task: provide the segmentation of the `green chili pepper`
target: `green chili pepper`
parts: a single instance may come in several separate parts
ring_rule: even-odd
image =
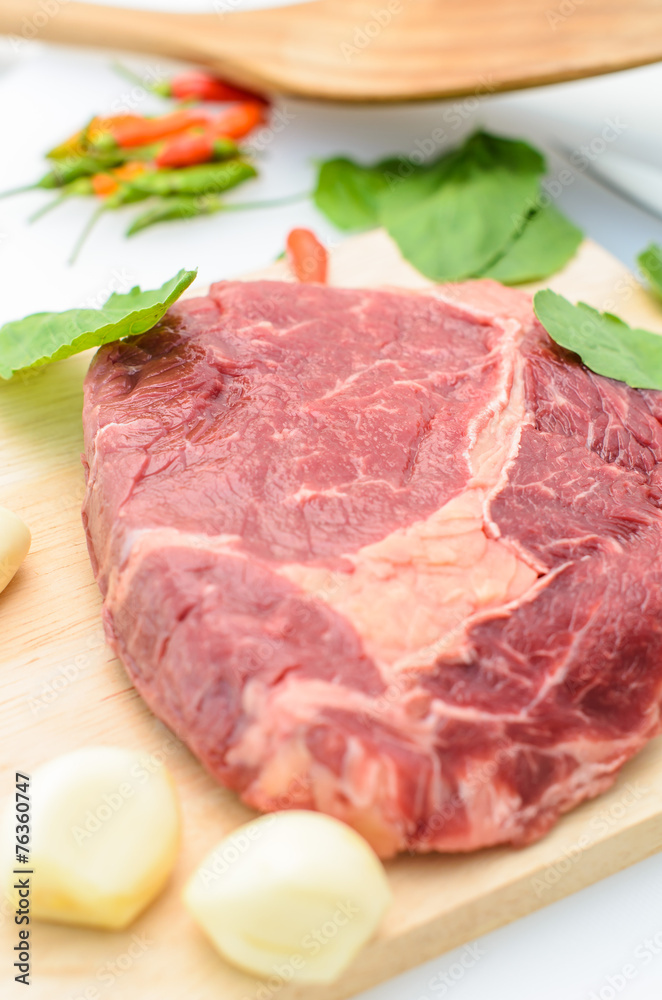
[[[79,178],[62,187],[58,198],[41,208],[30,217],[30,221],[34,222],[71,197],[79,196],[83,197],[96,196],[92,176]],[[101,210],[112,210],[128,204],[144,200],[151,196],[144,191],[136,190],[130,182],[125,182],[112,194],[106,197],[100,207]]]
[[[131,236],[155,224],[166,221],[186,219],[207,215],[221,210],[223,206],[220,197],[213,195],[205,195],[201,196],[174,196],[163,199],[140,215],[136,217],[125,235]]]
[[[82,157],[69,161],[63,161],[55,165],[52,170],[44,176],[36,186],[47,188],[61,188],[81,178],[90,177],[97,173],[104,172],[120,165],[122,161],[120,157],[108,157],[101,159],[90,157]]]
[[[119,187],[117,191],[105,198],[101,208],[104,210],[114,210],[124,206],[145,200],[150,197],[149,193],[139,189],[131,182],[125,182]]]
[[[240,155],[241,151],[236,141],[231,138],[223,136],[217,136],[214,141],[214,153],[216,160],[227,160]]]
[[[131,183],[133,187],[150,195],[165,197],[176,195],[184,195],[195,196],[218,193],[229,189],[248,179],[256,176],[256,169],[250,164],[238,159],[230,159],[221,162],[193,166],[179,169],[161,170],[135,178]]]
[[[277,207],[309,197],[308,193],[301,193],[278,199],[230,204],[224,203],[219,196],[211,194],[199,196],[182,195],[164,198],[140,215],[136,217],[125,235],[131,236],[151,226],[161,222],[193,218],[213,214],[220,211],[227,212]]]
[[[82,176],[62,186],[61,193],[62,197],[79,196],[86,196],[94,194],[91,174],[87,176]]]
[[[63,186],[60,190],[59,196],[44,206],[39,209],[29,217],[29,222],[35,222],[66,201],[71,197],[80,196],[90,196],[94,194],[91,177],[79,177],[79,178]]]
[[[39,180],[33,184],[0,193],[0,198],[8,197],[17,194],[38,189],[51,190],[68,188],[73,182],[113,168],[119,165],[123,162],[121,158],[115,157],[107,157],[102,159],[90,157],[77,157],[70,160],[59,162]],[[86,192],[71,192],[75,193],[88,193]]]
[[[98,221],[104,213],[148,198],[149,194],[136,190],[132,184],[124,183],[112,194],[106,197],[90,218],[75,244],[69,259],[69,264],[74,264],[84,244]]]

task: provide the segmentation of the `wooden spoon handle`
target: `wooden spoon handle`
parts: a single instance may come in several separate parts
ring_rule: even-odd
[[[26,0],[0,0],[0,32],[21,39],[40,39],[78,45],[100,46],[154,53],[183,59],[199,56],[199,51],[186,29],[186,18],[181,15],[79,3],[72,0]]]

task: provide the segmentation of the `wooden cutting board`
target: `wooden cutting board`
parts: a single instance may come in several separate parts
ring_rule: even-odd
[[[216,785],[181,744],[145,708],[103,641],[100,619],[100,598],[89,566],[80,516],[84,477],[80,466],[82,381],[91,353],[52,366],[31,377],[0,384],[0,502],[21,514],[33,531],[33,548],[26,562],[0,599],[0,729],[2,740],[0,791],[8,796],[16,769],[26,773],[56,754],[96,743],[138,748],[155,767],[167,762],[181,796],[184,830],[183,845],[175,873],[164,893],[127,932],[111,933],[33,924],[33,1000],[274,1000],[341,1000],[624,868],[662,848],[662,739],[652,743],[624,769],[613,790],[567,815],[543,841],[525,849],[497,848],[463,856],[401,857],[387,865],[395,900],[380,932],[339,982],[324,989],[286,985],[276,977],[269,987],[228,967],[217,955],[189,918],[179,898],[183,883],[208,850],[225,834],[252,815],[232,794]],[[662,309],[625,268],[595,244],[586,242],[572,263],[548,284],[566,295],[618,313],[631,322],[662,331]],[[331,272],[335,284],[425,287],[427,282],[404,262],[386,235],[376,231],[344,242],[334,248]],[[0,902],[0,948],[4,997],[21,995],[6,958],[16,942],[13,918],[5,901]],[[259,276],[287,277],[286,265],[279,262]]]

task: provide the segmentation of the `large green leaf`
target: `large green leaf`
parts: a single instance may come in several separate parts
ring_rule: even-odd
[[[482,273],[480,277],[488,277],[509,285],[539,280],[558,271],[573,257],[583,238],[583,232],[571,223],[566,217],[552,206],[546,206],[536,212],[499,258]]]
[[[386,169],[378,165],[370,167],[363,166],[345,157],[337,157],[321,164],[314,196],[315,204],[340,230],[355,230],[373,228],[379,226],[378,207],[378,196],[388,185],[388,180],[385,175]]]
[[[74,309],[59,313],[48,312],[33,314],[21,320],[10,322],[0,328],[0,377],[7,379],[22,369],[39,366],[115,340],[145,332],[158,322],[172,303],[176,301],[195,278],[197,272],[182,270],[158,289],[143,291],[137,286],[125,294],[113,293],[101,309]]]
[[[462,147],[440,161],[433,168],[436,184],[433,191],[411,201],[407,192],[395,188],[381,198],[381,219],[387,230],[397,243],[404,257],[428,277],[437,281],[460,280],[477,275],[495,261],[515,235],[523,229],[531,213],[536,209],[540,176],[546,167],[542,156],[526,143],[477,132]],[[428,179],[417,177],[412,181],[420,193]]]
[[[362,166],[343,156],[321,163],[315,195],[316,206],[338,227],[345,230],[384,226],[398,245],[403,257],[434,281],[457,280],[484,275],[513,284],[544,277],[561,268],[574,253],[583,234],[552,207],[540,208],[540,179],[545,169],[544,157],[526,142],[500,137],[481,131],[470,136],[461,146],[426,164],[415,164],[405,156],[393,157],[370,166]]]

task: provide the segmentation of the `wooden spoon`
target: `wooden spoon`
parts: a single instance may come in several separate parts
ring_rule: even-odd
[[[211,0],[218,14],[163,13],[90,5],[69,0],[52,0],[53,15],[41,0],[0,0],[0,32],[60,42],[134,50],[205,63],[238,83],[300,96],[340,101],[392,101],[496,92],[590,76],[653,62],[662,57],[662,0],[319,0],[289,7],[251,11],[232,10],[241,0]]]

